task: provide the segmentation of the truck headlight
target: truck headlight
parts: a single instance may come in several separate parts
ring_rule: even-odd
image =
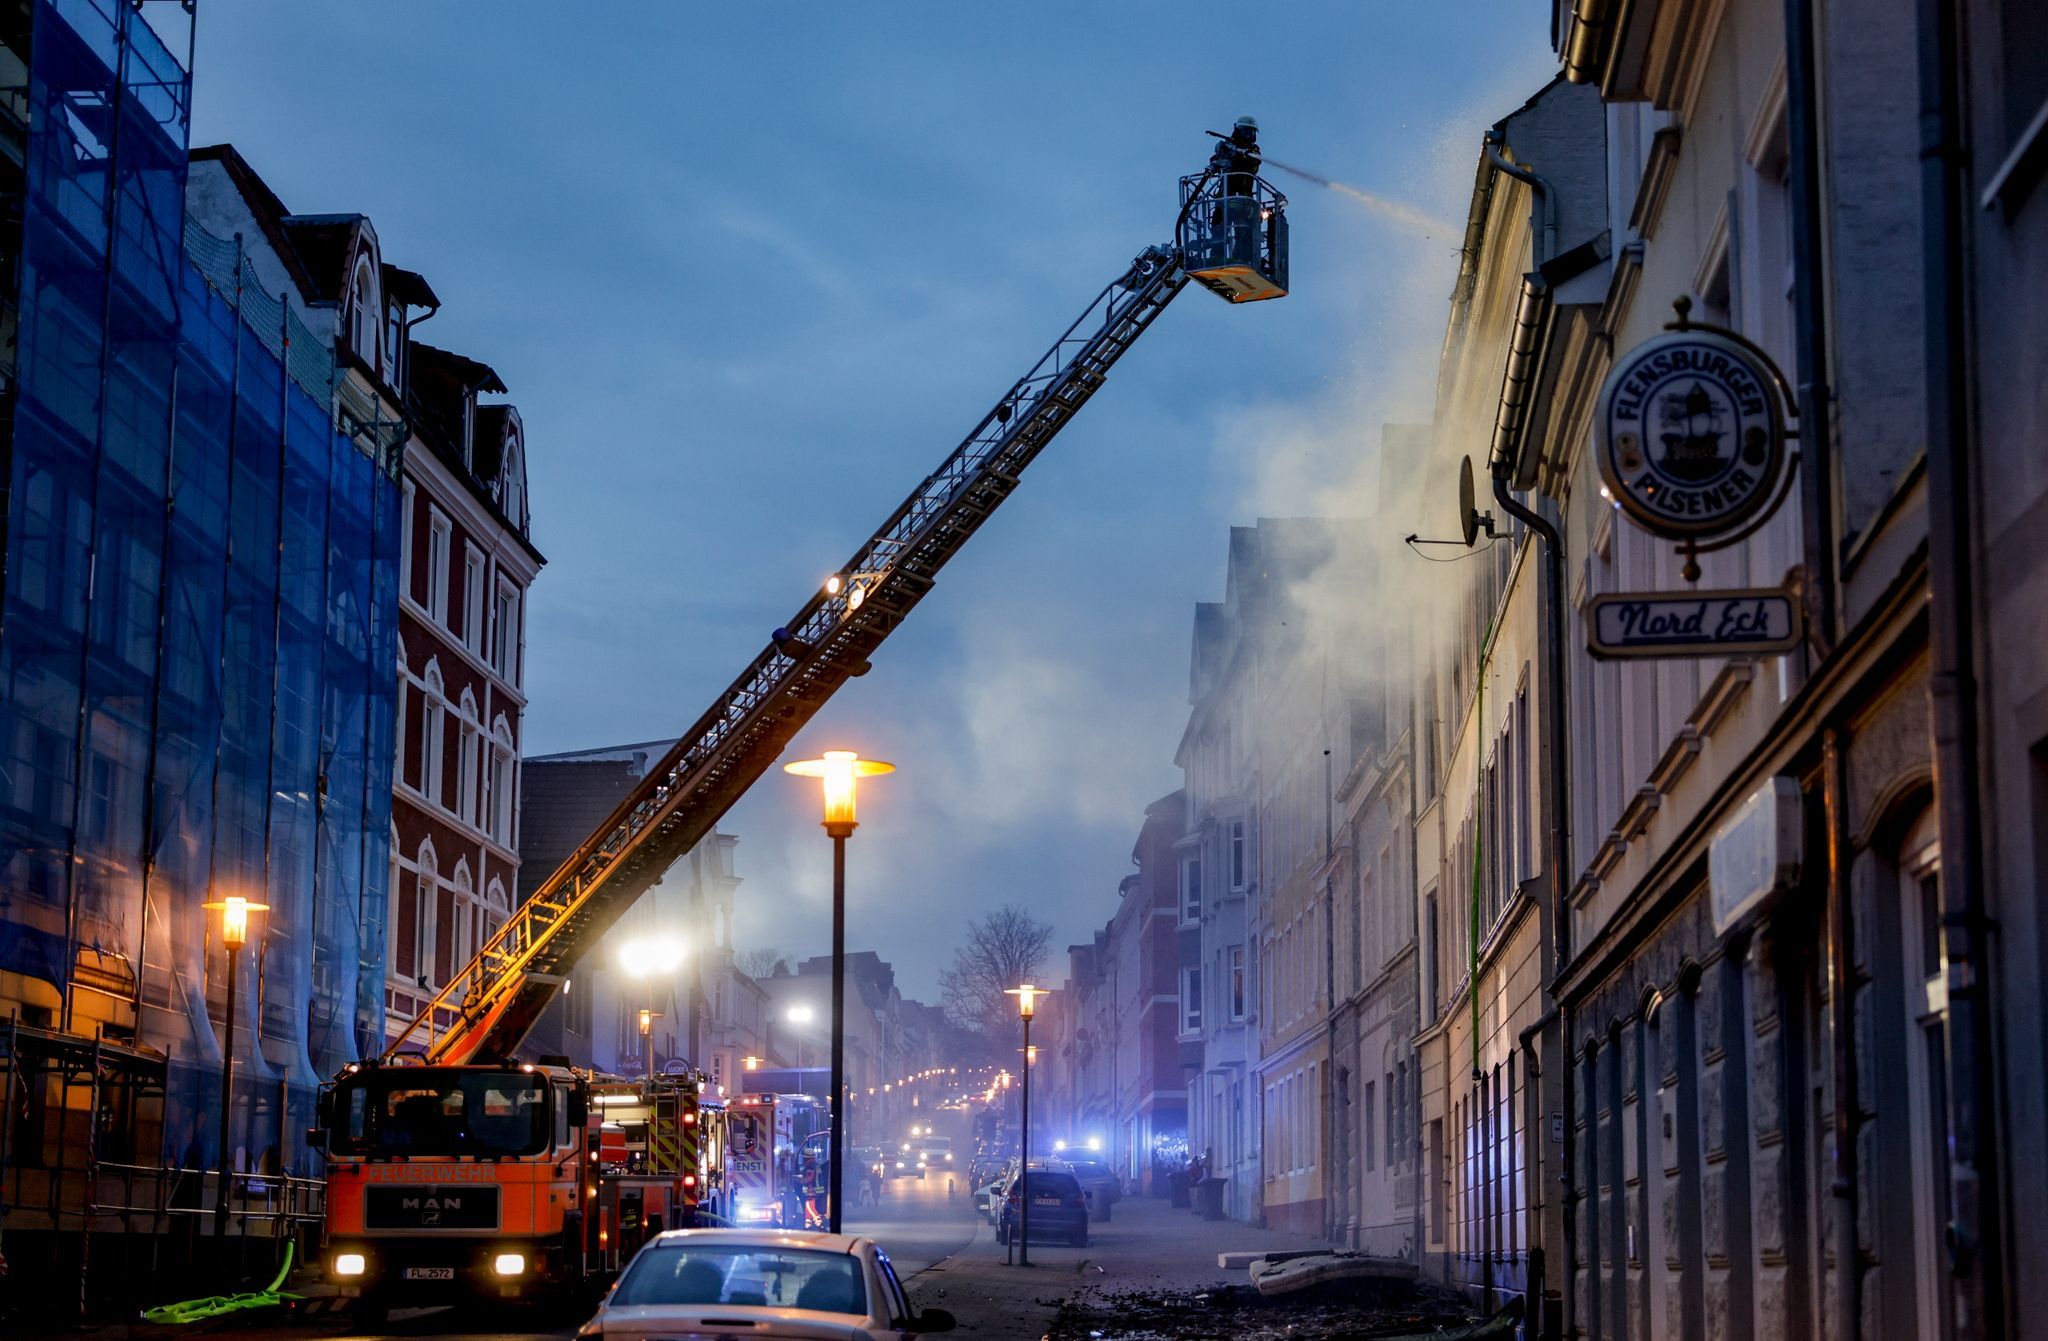
[[[366,1268],[366,1259],[364,1254],[355,1252],[344,1252],[336,1255],[333,1260],[334,1275],[351,1277],[364,1275]]]
[[[522,1275],[526,1268],[526,1259],[522,1253],[500,1253],[493,1258],[493,1270],[496,1275],[503,1277]]]

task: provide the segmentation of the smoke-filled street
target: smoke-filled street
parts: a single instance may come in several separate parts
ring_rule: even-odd
[[[553,1338],[563,1341],[1484,1341],[2000,1341],[2047,1335],[2048,954],[2048,8],[2039,0],[1301,0],[501,4],[490,0],[0,0],[0,1336]]]

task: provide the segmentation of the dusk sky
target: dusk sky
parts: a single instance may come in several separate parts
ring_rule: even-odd
[[[875,659],[799,739],[792,758],[839,745],[896,761],[902,772],[867,789],[851,858],[851,944],[894,961],[905,993],[935,999],[938,972],[970,916],[1009,901],[1052,921],[1060,948],[1108,920],[1147,803],[1176,788],[1193,602],[1220,599],[1227,527],[1266,515],[1364,515],[1383,420],[1424,415],[1481,134],[1551,77],[1546,5],[1487,0],[1428,5],[1127,3],[605,4],[204,1],[199,16],[193,144],[232,141],[294,211],[369,214],[389,261],[425,273],[446,305],[417,335],[495,366],[526,423],[535,540],[549,560],[530,597],[525,751],[537,754],[670,737],[688,724],[1135,253],[1171,237],[1177,176],[1201,167],[1214,129],[1252,112],[1269,154],[1381,194],[1440,225],[1426,229],[1279,172],[1268,176],[1292,197],[1292,296],[1238,309],[1190,287]],[[774,772],[720,826],[739,837],[739,943],[809,954],[827,949],[829,860],[812,790]]]

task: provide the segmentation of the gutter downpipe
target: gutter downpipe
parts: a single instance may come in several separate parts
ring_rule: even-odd
[[[1824,263],[1826,254],[1821,181],[1819,82],[1815,0],[1786,0],[1787,126],[1794,282],[1794,304],[1801,473],[1804,585],[1809,619],[1809,662],[1829,656],[1837,638],[1835,571],[1837,538],[1833,488],[1835,474]],[[1832,1280],[1838,1341],[1860,1341],[1863,1331],[1859,1233],[1860,1207],[1856,1138],[1860,1105],[1856,1079],[1854,1005],[1849,992],[1854,929],[1848,897],[1839,734],[1831,728],[1824,738],[1823,785],[1827,830],[1827,938],[1831,980],[1830,1025],[1834,1095],[1832,1182],[1835,1272]]]
[[[1544,214],[1542,253],[1537,257],[1538,273],[1525,279],[1514,344],[1507,367],[1490,466],[1496,503],[1543,540],[1545,707],[1541,737],[1545,760],[1554,976],[1561,977],[1571,962],[1567,872],[1571,869],[1570,774],[1567,746],[1567,674],[1563,539],[1555,524],[1514,498],[1509,485],[1523,428],[1523,401],[1548,339],[1550,294],[1539,268],[1554,256],[1556,237],[1556,195],[1547,180],[1503,157],[1504,135],[1498,126],[1486,135],[1486,156],[1497,170],[1526,183],[1539,196]],[[1543,1335],[1556,1336],[1569,1329],[1576,1314],[1573,1265],[1576,1255],[1574,1210],[1570,1204],[1575,1175],[1569,1116],[1574,1110],[1574,1070],[1569,1059],[1570,1015],[1553,996],[1543,1027],[1555,1023],[1559,1063],[1560,1111],[1567,1117],[1559,1155],[1558,1198],[1564,1259],[1556,1273],[1561,1308],[1560,1329],[1551,1328],[1548,1317],[1538,1318]],[[1542,1258],[1540,1224],[1531,1239],[1530,1296],[1540,1306],[1547,1301],[1549,1270]],[[1538,298],[1545,305],[1540,321],[1525,328],[1524,317]]]
[[[2006,1261],[2002,1235],[1994,1121],[1997,1100],[1989,1009],[1991,959],[1983,939],[1989,923],[1983,891],[1979,717],[1972,630],[1976,611],[1971,557],[1970,400],[1967,294],[1969,229],[1958,16],[1949,0],[1918,0],[1926,379],[1929,564],[1930,705],[1942,874],[1939,886],[1948,991],[1947,1036],[1950,1223],[1946,1234],[1956,1338],[1976,1341],[2008,1335]]]
[[[1825,244],[1820,185],[1818,77],[1814,32],[1814,0],[1786,0],[1787,125],[1794,276],[1794,302],[1804,562],[1810,648],[1814,657],[1826,657],[1836,640],[1834,476],[1832,412],[1833,393],[1828,378],[1827,304],[1823,284]]]

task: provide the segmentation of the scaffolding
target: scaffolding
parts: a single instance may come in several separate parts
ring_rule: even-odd
[[[296,1244],[300,1258],[318,1241],[325,1208],[325,1180],[260,1169],[232,1171],[225,1235],[214,1239],[218,1170],[168,1165],[150,1157],[163,1146],[170,1062],[161,1053],[96,1037],[89,1039],[23,1023],[16,1013],[0,1029],[0,1243],[14,1279],[44,1282],[43,1305],[53,1312],[104,1312],[110,1304],[141,1303],[136,1287],[196,1270],[245,1274],[276,1270],[289,1244]]]

